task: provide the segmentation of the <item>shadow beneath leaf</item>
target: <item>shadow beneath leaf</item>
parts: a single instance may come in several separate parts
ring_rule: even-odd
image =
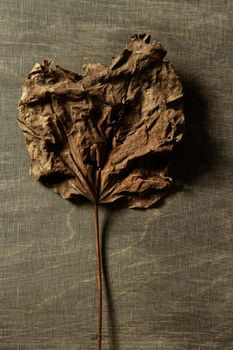
[[[210,133],[208,103],[204,96],[204,92],[195,80],[182,80],[182,83],[184,91],[184,102],[185,124],[185,130],[182,142],[175,148],[173,159],[170,171],[171,176],[174,180],[174,183],[169,194],[171,193],[175,193],[179,190],[183,190],[185,185],[190,185],[207,173],[210,173],[213,168],[213,164],[217,162],[217,148],[212,139]]]

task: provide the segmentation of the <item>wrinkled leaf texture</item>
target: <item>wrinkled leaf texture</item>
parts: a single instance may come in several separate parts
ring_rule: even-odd
[[[31,160],[30,175],[67,199],[84,197],[93,203],[110,204],[117,203],[129,207],[149,207],[158,201],[166,192],[171,183],[171,178],[167,175],[171,152],[175,144],[181,140],[184,127],[184,117],[182,105],[182,86],[170,63],[163,61],[166,52],[158,41],[150,42],[150,35],[133,35],[130,41],[112,63],[110,67],[99,64],[88,64],[84,66],[84,75],[82,76],[62,68],[53,62],[46,61],[41,65],[36,63],[24,84],[22,96],[19,103],[19,123],[26,139],[27,147]]]

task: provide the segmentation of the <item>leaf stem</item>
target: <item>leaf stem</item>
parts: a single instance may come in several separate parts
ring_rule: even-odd
[[[98,350],[102,350],[102,280],[101,261],[101,252],[100,241],[99,222],[98,207],[98,203],[94,203],[94,220],[95,224],[96,242],[96,254],[97,258],[98,284],[98,303],[99,313],[98,336]]]

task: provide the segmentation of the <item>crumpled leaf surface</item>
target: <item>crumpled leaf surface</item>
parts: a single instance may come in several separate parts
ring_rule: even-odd
[[[88,64],[84,66],[84,75],[82,76],[62,68],[52,62],[45,61],[42,65],[36,63],[24,84],[22,96],[19,103],[19,123],[26,139],[27,147],[31,160],[30,175],[67,199],[85,197],[93,203],[119,203],[129,207],[149,207],[160,199],[171,185],[171,179],[167,173],[171,152],[175,144],[182,139],[184,120],[182,105],[182,86],[171,64],[163,61],[166,52],[158,41],[153,41],[150,45],[150,35],[133,35],[129,43],[113,61],[110,67],[99,64]]]

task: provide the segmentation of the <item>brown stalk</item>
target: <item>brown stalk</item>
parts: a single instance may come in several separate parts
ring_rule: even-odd
[[[100,241],[99,222],[98,207],[98,203],[94,203],[94,220],[95,224],[96,244],[97,266],[98,276],[98,300],[99,316],[98,335],[98,350],[102,350],[102,280],[101,261],[101,252]]]

